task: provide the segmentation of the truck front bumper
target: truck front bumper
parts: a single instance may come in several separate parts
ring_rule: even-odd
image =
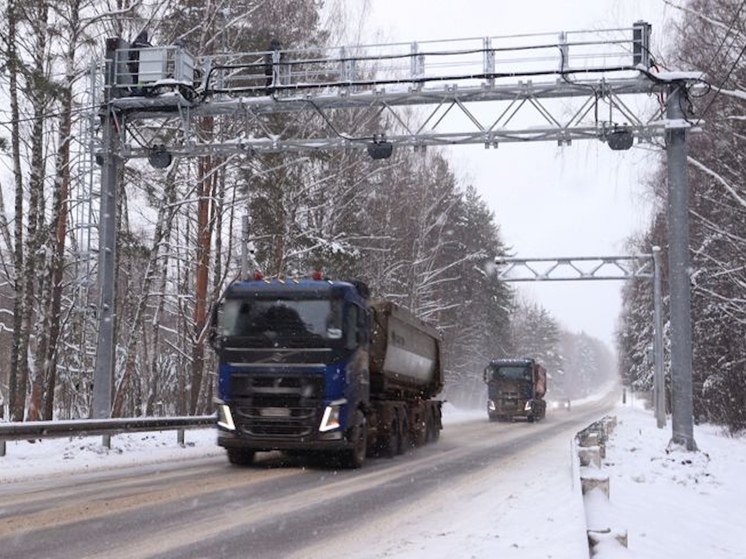
[[[488,400],[488,413],[491,418],[498,418],[503,417],[507,418],[519,416],[524,417],[529,416],[532,412],[532,400],[512,399],[502,398],[504,399]]]
[[[292,409],[278,408],[261,408],[248,410],[218,401],[218,445],[227,448],[245,448],[259,451],[270,450],[332,450],[350,447],[339,419],[347,400],[341,400],[329,403],[320,415],[315,410],[312,415],[295,413]]]

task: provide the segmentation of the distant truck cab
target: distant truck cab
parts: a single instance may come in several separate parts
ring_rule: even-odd
[[[542,419],[546,414],[546,402],[544,398],[546,392],[547,378],[546,369],[532,358],[523,359],[500,359],[492,360],[484,371],[484,380],[487,385],[488,391],[487,411],[490,421],[508,421],[518,417],[524,417],[530,422]]]

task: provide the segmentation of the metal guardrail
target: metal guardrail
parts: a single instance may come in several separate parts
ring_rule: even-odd
[[[216,415],[203,415],[201,416],[162,417],[122,418],[58,421],[49,421],[6,423],[0,424],[0,457],[5,456],[6,452],[6,441],[88,436],[104,435],[105,439],[104,445],[108,447],[109,438],[113,435],[125,433],[176,430],[178,444],[184,444],[184,430],[215,425],[217,420]]]

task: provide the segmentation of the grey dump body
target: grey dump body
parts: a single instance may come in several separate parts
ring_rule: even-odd
[[[436,329],[418,319],[408,311],[391,302],[381,301],[372,303],[373,327],[370,351],[370,363],[371,393],[382,398],[401,398],[409,400],[428,399],[440,393],[443,387],[443,371],[440,360],[440,337]]]
[[[547,378],[546,369],[532,358],[523,359],[504,359],[492,360],[484,371],[484,378],[488,388],[488,415],[491,420],[497,420],[508,421],[520,416],[531,422],[545,417],[546,411],[546,404],[544,397],[546,392]]]

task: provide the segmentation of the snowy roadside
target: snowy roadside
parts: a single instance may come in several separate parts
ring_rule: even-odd
[[[186,430],[184,447],[178,445],[176,431],[145,433],[122,434],[111,437],[111,448],[104,447],[100,436],[46,439],[30,443],[26,441],[7,441],[6,446],[6,456],[0,458],[0,482],[26,481],[51,477],[57,475],[109,470],[138,465],[163,463],[222,455],[222,450],[216,446],[216,436],[214,428]]]
[[[746,543],[740,531],[746,514],[746,481],[742,478],[746,467],[746,437],[731,438],[721,428],[710,425],[694,425],[694,436],[700,452],[689,452],[681,450],[666,451],[671,437],[670,417],[666,428],[657,429],[652,410],[645,410],[642,402],[633,400],[615,410],[617,425],[607,445],[606,457],[600,469],[609,475],[610,499],[603,503],[592,500],[586,508],[589,524],[627,532],[628,546],[626,550],[609,540],[597,548],[593,559],[682,559],[708,557],[723,559],[741,559],[746,557]]]

